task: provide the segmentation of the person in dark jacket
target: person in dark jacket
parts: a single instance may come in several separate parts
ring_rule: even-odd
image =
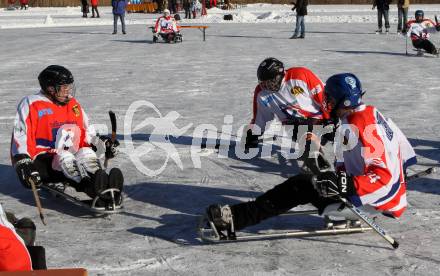
[[[389,21],[389,4],[390,4],[392,0],[373,0],[373,5],[372,9],[374,10],[377,6],[378,31],[377,29],[376,33],[382,33],[382,17],[384,17],[385,23],[386,33],[390,32],[389,31],[390,26]]]
[[[121,22],[122,28],[122,33],[125,34],[126,34],[125,23],[125,12],[127,4],[127,0],[112,0],[113,13],[114,17],[114,29],[113,34],[117,34],[117,22],[119,17]]]
[[[89,6],[87,0],[81,0],[82,10],[83,16],[81,17],[87,18],[87,14],[89,11]]]
[[[185,19],[191,19],[191,1],[189,0],[183,0],[183,8],[185,11]]]
[[[292,9],[293,12],[296,9],[297,16],[296,14],[296,27],[294,33],[292,37],[290,37],[291,39],[304,38],[305,38],[305,25],[304,23],[305,15],[307,15],[307,10],[308,0],[297,0],[297,2],[291,2],[294,6]],[[301,34],[300,35],[300,36],[297,35]]]

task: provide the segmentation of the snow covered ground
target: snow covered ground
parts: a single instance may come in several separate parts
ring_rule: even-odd
[[[343,236],[263,241],[215,245],[199,243],[196,233],[197,217],[211,203],[234,203],[247,200],[283,181],[287,176],[297,172],[297,167],[276,154],[269,157],[243,160],[210,154],[201,157],[201,168],[197,168],[191,156],[190,147],[195,128],[202,124],[212,124],[219,129],[224,125],[225,115],[232,115],[232,133],[250,120],[252,94],[256,81],[256,67],[265,57],[274,56],[285,62],[286,66],[307,66],[325,81],[332,74],[349,71],[358,75],[367,91],[365,101],[376,106],[399,125],[415,147],[420,162],[413,170],[440,166],[440,116],[438,110],[440,98],[439,58],[405,56],[405,39],[393,33],[389,35],[376,35],[375,12],[368,6],[310,6],[305,40],[288,40],[292,33],[294,17],[288,6],[270,5],[252,5],[233,12],[243,24],[216,24],[220,15],[213,12],[203,22],[208,24],[207,40],[203,42],[199,30],[183,29],[184,43],[175,45],[151,44],[151,34],[145,25],[151,23],[155,15],[128,14],[127,35],[112,35],[110,9],[102,8],[102,19],[81,19],[78,8],[37,8],[26,11],[0,11],[1,62],[0,71],[0,146],[0,199],[5,209],[13,210],[20,216],[29,216],[37,223],[39,244],[46,246],[48,266],[53,267],[86,267],[92,275],[440,275],[440,177],[436,174],[408,184],[409,209],[399,221],[379,217],[378,222],[401,242],[400,249],[394,250],[374,233]],[[124,213],[102,218],[92,218],[88,212],[61,200],[43,194],[42,202],[48,224],[44,227],[39,220],[31,194],[19,184],[9,160],[9,144],[16,104],[22,97],[38,90],[37,74],[49,64],[61,64],[69,68],[75,76],[78,98],[94,123],[109,125],[107,112],[110,108],[117,113],[122,153],[109,164],[123,169],[126,180]],[[135,126],[148,117],[158,117],[157,110],[164,116],[175,110],[181,115],[175,121],[177,128],[191,127],[179,137],[171,139],[183,166],[183,170],[175,163],[176,155],[169,155],[160,147],[144,156],[136,156],[137,149],[153,136],[152,126],[136,130]],[[273,219],[246,231],[278,231],[294,229],[309,229],[322,226],[322,220],[308,215],[297,218],[282,217]],[[140,100],[147,101],[157,107],[140,106],[133,116],[133,123],[124,127],[129,107]],[[421,6],[429,17],[440,12],[440,5],[419,6],[413,5],[409,14]],[[168,156],[170,160],[160,174],[150,177],[140,165],[155,170],[165,163]],[[440,46],[440,35],[433,35],[433,41]],[[123,135],[132,132],[131,141]],[[45,24],[48,14],[53,21]]]

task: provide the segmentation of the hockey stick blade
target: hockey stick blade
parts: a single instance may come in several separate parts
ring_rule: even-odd
[[[408,182],[410,182],[422,177],[426,176],[435,172],[436,172],[436,169],[433,167],[431,167],[423,171],[418,172],[407,177],[406,180]]]

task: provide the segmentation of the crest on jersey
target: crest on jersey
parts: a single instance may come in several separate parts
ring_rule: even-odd
[[[349,76],[345,78],[345,82],[353,89],[357,88],[356,87],[356,80],[352,77]]]
[[[72,108],[72,110],[77,118],[78,117],[80,116],[80,111],[78,105],[74,105]]]
[[[304,89],[299,86],[295,86],[291,89],[291,93],[293,96],[297,96],[304,93]]]

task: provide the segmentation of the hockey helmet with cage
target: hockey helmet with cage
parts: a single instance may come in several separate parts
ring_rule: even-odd
[[[282,62],[275,58],[267,58],[261,62],[257,70],[257,76],[260,87],[266,90],[270,91],[275,92],[279,90],[285,73],[284,70],[284,66]]]
[[[267,58],[261,62],[258,68],[257,73],[257,77],[259,81],[264,81],[273,79],[279,75],[284,75],[284,66],[282,62],[275,58],[269,57],[271,58]]]
[[[74,79],[72,73],[66,68],[62,66],[58,65],[51,65],[46,68],[39,74],[38,78],[42,91],[47,95],[51,96],[53,100],[61,104],[66,104],[73,95],[74,97],[75,90],[74,83]],[[48,88],[52,87],[52,89]]]
[[[331,102],[332,108],[327,108],[330,113],[335,112],[339,108],[354,108],[362,104],[362,97],[365,92],[362,89],[361,82],[354,74],[350,73],[342,73],[331,76],[326,82],[325,89],[325,105],[329,105]]]
[[[423,18],[424,16],[424,11],[422,10],[416,10],[415,12],[415,16],[416,18],[419,17]]]

